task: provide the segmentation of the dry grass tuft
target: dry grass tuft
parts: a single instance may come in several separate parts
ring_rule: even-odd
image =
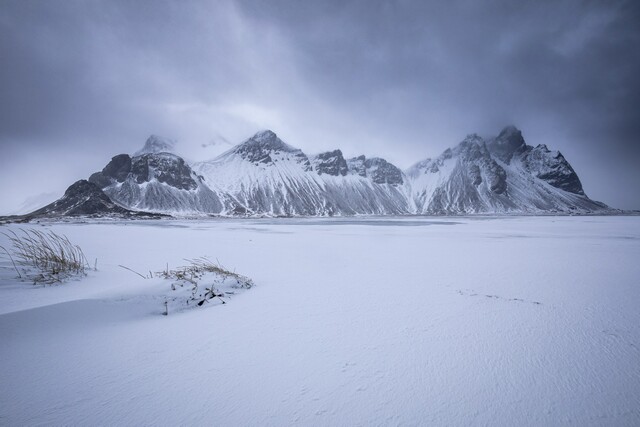
[[[72,276],[79,275],[85,275],[89,264],[81,248],[71,243],[67,237],[51,231],[46,232],[30,229],[22,229],[19,234],[13,231],[3,234],[8,238],[14,248],[11,252],[2,246],[0,248],[7,254],[20,278],[24,279],[33,280],[34,284],[47,284],[60,283]]]

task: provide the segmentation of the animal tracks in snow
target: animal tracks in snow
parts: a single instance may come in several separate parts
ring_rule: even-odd
[[[538,301],[534,301],[517,298],[508,298],[496,295],[490,294],[486,294],[478,293],[471,289],[466,290],[459,290],[455,291],[460,295],[475,297],[482,297],[499,300],[505,301],[512,302],[526,303],[536,305],[542,305],[542,303]]]

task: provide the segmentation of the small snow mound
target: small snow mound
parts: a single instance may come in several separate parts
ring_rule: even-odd
[[[254,285],[253,281],[247,277],[230,271],[206,258],[200,258],[193,260],[189,260],[189,265],[173,270],[167,270],[156,273],[156,275],[170,281],[170,291],[165,294],[165,310],[163,314],[168,315],[169,311],[182,311],[189,308],[193,308],[211,304],[215,305],[224,304],[234,295],[247,289],[251,289]]]

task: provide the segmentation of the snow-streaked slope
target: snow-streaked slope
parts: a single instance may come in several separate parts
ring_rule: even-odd
[[[205,183],[211,188],[231,195],[251,213],[265,213],[273,215],[325,215],[329,213],[329,209],[322,197],[322,180],[313,171],[308,158],[302,151],[285,144],[270,131],[260,133],[209,162],[195,163],[194,169],[198,175],[203,176]]]
[[[130,209],[177,214],[304,216],[506,213],[603,213],[612,211],[603,204],[590,200],[585,194],[578,176],[562,154],[548,150],[543,144],[535,147],[526,145],[520,131],[514,127],[507,127],[496,137],[486,141],[477,135],[470,135],[454,148],[446,150],[440,157],[419,162],[404,172],[384,159],[361,156],[346,160],[339,149],[307,157],[304,152],[285,143],[272,131],[262,131],[213,160],[189,165],[178,155],[157,151],[172,148],[170,143],[157,137],[150,137],[140,155],[132,157],[126,154],[116,155],[103,170],[91,176],[90,181],[95,183],[118,204]]]
[[[487,142],[477,135],[470,135],[454,148],[446,150],[440,157],[419,162],[405,173],[410,180],[411,192],[417,213],[428,214],[504,213],[538,213],[553,212],[576,213],[609,212],[608,207],[587,197],[575,172],[559,152],[551,152],[544,146],[533,147],[526,145],[520,131],[513,127],[507,127],[496,137]]]
[[[371,214],[408,214],[407,191],[400,183],[375,182],[371,177],[348,173],[346,162],[339,150],[318,155],[311,158],[298,149],[292,147],[282,141],[271,130],[258,133],[240,145],[211,161],[194,164],[194,169],[209,187],[220,193],[228,194],[252,213],[264,213],[272,215],[308,215],[313,216]]]
[[[640,217],[530,217],[522,218],[363,218],[176,221],[43,225],[70,238],[91,260],[98,258],[98,270],[81,281],[41,288],[16,281],[9,260],[1,260],[0,278],[0,424],[10,426],[35,425],[158,425],[283,426],[287,425],[578,426],[640,426],[640,312],[637,307],[640,296]],[[158,284],[118,267],[119,263],[142,273],[183,265],[184,258],[207,256],[251,277],[257,286],[222,305],[164,317],[163,299],[155,299]],[[8,228],[16,232],[25,225],[12,224]],[[0,234],[0,245],[8,247],[6,237]]]

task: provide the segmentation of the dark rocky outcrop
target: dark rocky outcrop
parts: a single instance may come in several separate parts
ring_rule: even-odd
[[[401,170],[392,164],[381,158],[371,158],[365,160],[365,164],[368,178],[369,176],[375,184],[380,184],[403,185],[403,175]]]
[[[191,169],[180,156],[165,153],[159,154],[147,154],[134,158],[132,162],[131,173],[133,179],[139,184],[145,183],[155,178],[160,182],[168,185],[172,187],[184,190],[191,190],[196,189],[198,185],[194,178],[194,175]]]
[[[559,151],[554,152],[549,150],[546,145],[538,145],[537,147],[529,149],[523,162],[530,173],[540,179],[545,181],[554,187],[576,194],[583,195],[585,194],[580,180],[573,168]]]
[[[367,168],[365,164],[367,158],[363,155],[356,157],[352,158],[347,162],[348,166],[348,172],[358,175],[362,177],[367,177]]]
[[[321,175],[324,174],[335,176],[345,176],[348,171],[347,163],[343,156],[342,152],[339,150],[332,151],[319,154],[312,158],[312,162],[317,173]]]
[[[257,133],[252,137],[234,149],[234,152],[238,154],[244,159],[257,165],[259,164],[270,165],[286,155],[292,157],[299,163],[303,165],[305,171],[311,171],[312,167],[308,158],[301,150],[293,148],[285,143],[272,131],[266,130]]]
[[[520,155],[526,151],[528,147],[525,142],[520,130],[513,126],[507,126],[501,131],[497,137],[489,140],[486,145],[489,152],[500,160],[509,165],[514,156]]]
[[[103,188],[109,185],[113,182],[123,182],[131,171],[132,165],[131,157],[127,154],[121,154],[112,158],[110,162],[105,166],[101,172],[96,172],[90,176],[89,181],[95,184],[101,188]]]
[[[115,183],[122,183],[129,178],[139,184],[151,181],[153,179],[179,189],[188,190],[196,189],[198,185],[190,168],[181,157],[167,153],[155,153],[153,154],[145,154],[131,158],[126,154],[121,154],[112,158],[102,171],[92,174],[89,181],[103,188]]]
[[[79,180],[67,188],[63,196],[54,202],[29,214],[13,217],[12,220],[17,221],[28,221],[38,219],[54,219],[68,217],[94,217],[139,218],[160,218],[162,215],[133,211],[118,205],[111,200],[97,185],[86,180]]]
[[[585,196],[578,176],[561,153],[548,150],[546,146],[540,145],[534,148],[526,144],[521,131],[511,125],[503,129],[497,137],[486,140],[475,134],[469,135],[455,148],[446,150],[437,159],[427,159],[416,164],[406,172],[411,184],[411,189],[418,212],[442,214],[452,213],[535,212],[600,212],[611,211],[606,205],[589,199]]]
[[[60,215],[130,215],[126,209],[184,215],[358,215],[509,213],[605,213],[614,211],[588,198],[576,173],[561,153],[549,150],[545,145],[528,146],[518,128],[507,126],[494,138],[484,139],[476,134],[469,135],[456,146],[446,150],[437,158],[423,160],[404,172],[382,158],[368,158],[363,155],[346,160],[340,150],[329,151],[309,158],[300,150],[285,144],[272,130],[259,132],[241,144],[210,161],[190,165],[177,155],[167,152],[171,145],[158,137],[150,137],[138,156],[121,154],[115,157],[99,172],[69,188],[64,197],[33,214]]]

